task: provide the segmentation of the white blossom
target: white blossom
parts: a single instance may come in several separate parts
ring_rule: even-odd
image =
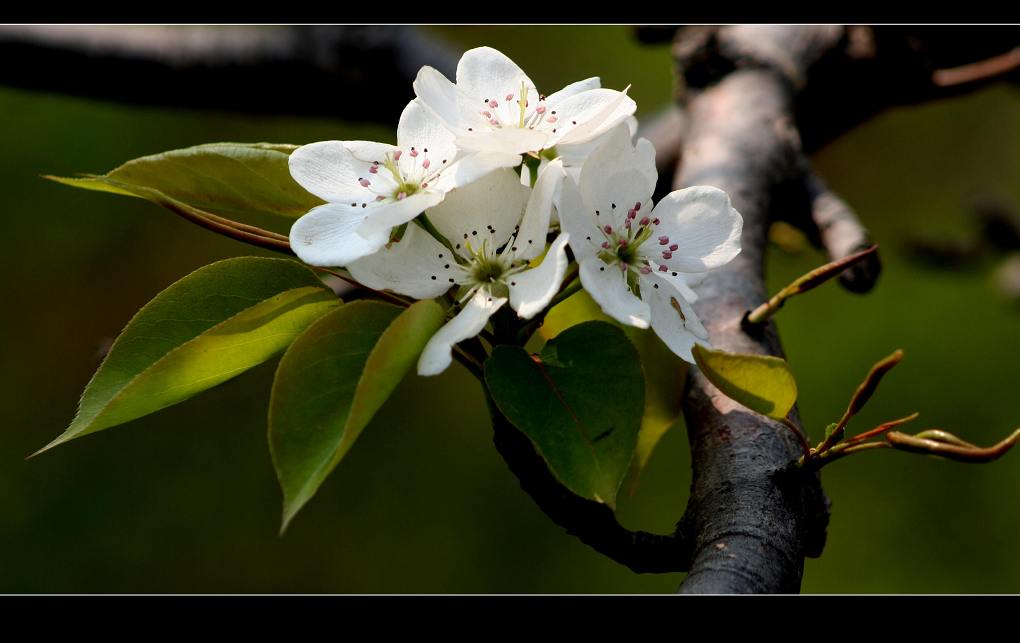
[[[547,149],[559,144],[583,143],[597,137],[635,112],[636,104],[623,92],[601,88],[600,78],[595,77],[573,83],[547,96],[539,92],[529,77],[509,58],[493,48],[479,47],[465,52],[458,63],[455,85],[433,67],[422,67],[414,83],[415,94],[454,132],[458,146],[476,151],[521,154]]]
[[[417,222],[409,225],[403,237],[374,254],[350,263],[348,269],[353,277],[370,288],[387,290],[420,299],[436,297],[457,286],[461,310],[426,345],[418,363],[419,375],[433,375],[444,371],[452,361],[452,345],[478,334],[495,312],[508,302],[521,318],[528,319],[540,312],[554,297],[563,279],[567,265],[566,245],[570,237],[563,233],[552,243],[541,263],[534,268],[528,260],[546,249],[546,231],[535,237],[524,235],[522,221],[531,190],[521,184],[513,170],[499,169],[466,186],[449,192],[444,202],[428,210],[424,216],[444,240],[439,240]]]
[[[397,145],[365,141],[324,141],[302,146],[290,155],[290,173],[301,186],[328,203],[314,208],[295,222],[290,235],[293,251],[307,264],[324,266],[342,266],[377,251],[388,242],[391,229],[412,219],[424,210],[441,202],[450,190],[471,182],[499,167],[513,166],[518,160],[514,155],[461,153],[455,144],[453,134],[417,101],[412,101],[402,112],[397,129]]]
[[[633,146],[627,137],[599,147],[585,161],[577,181],[563,180],[559,204],[559,217],[564,230],[571,235],[571,247],[579,263],[581,283],[605,313],[622,323],[646,329],[650,326],[675,354],[693,363],[691,349],[695,343],[709,345],[709,335],[690,305],[697,297],[690,287],[701,280],[706,272],[730,262],[739,252],[742,221],[725,192],[713,187],[697,186],[672,192],[652,208],[651,198],[655,185],[654,151],[640,140]]]

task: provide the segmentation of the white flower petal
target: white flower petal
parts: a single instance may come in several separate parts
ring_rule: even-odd
[[[569,177],[562,181],[558,202],[558,211],[561,228],[569,234],[571,238],[570,246],[576,258],[580,262],[591,259],[602,262],[594,257],[598,253],[603,237],[597,227],[596,217],[593,212],[589,212],[582,199],[577,185]]]
[[[413,83],[415,93],[425,106],[444,122],[448,127],[455,130],[461,126],[462,114],[458,104],[458,90],[455,84],[434,68],[429,66],[424,66],[419,71]]]
[[[371,288],[378,290],[388,290],[418,299],[428,299],[441,295],[455,285],[454,281],[459,272],[451,252],[417,225],[411,223],[400,241],[389,244],[373,254],[350,263],[346,266],[354,279]]]
[[[307,264],[319,266],[342,266],[378,251],[388,241],[388,230],[378,234],[365,234],[359,229],[367,217],[364,210],[351,208],[345,204],[331,203],[314,208],[295,222],[290,231],[290,243],[296,255]]]
[[[459,61],[456,74],[457,88],[472,98],[477,98],[480,109],[484,100],[495,100],[500,104],[504,103],[506,94],[519,95],[522,81],[528,89],[533,91],[535,86],[528,76],[507,56],[495,49],[488,47],[479,47],[465,52]]]
[[[430,190],[411,195],[401,200],[380,202],[371,210],[370,215],[358,230],[363,236],[374,236],[380,234],[388,234],[390,229],[414,219],[417,215],[429,208],[443,201],[445,195],[439,192]]]
[[[641,328],[648,328],[650,317],[649,306],[630,291],[625,278],[618,266],[610,266],[595,257],[581,261],[579,274],[583,286],[606,314],[625,324]]]
[[[427,343],[419,359],[418,366],[418,374],[425,376],[437,375],[445,370],[452,362],[452,348],[454,344],[477,335],[485,326],[490,316],[506,303],[508,299],[492,297],[487,289],[479,288],[463,309],[451,320],[444,325]]]
[[[350,153],[357,159],[369,163],[376,161],[383,161],[388,153],[394,152],[399,148],[391,144],[368,141],[343,141],[343,144]]]
[[[565,175],[562,162],[557,158],[541,170],[531,192],[516,241],[517,251],[516,256],[530,260],[540,255],[545,247],[545,241],[549,230],[554,202]]]
[[[583,164],[594,151],[611,140],[618,146],[622,140],[628,146],[633,147],[629,131],[626,124],[622,123],[590,141],[571,144],[560,144],[556,146],[557,152],[565,167],[574,168],[579,172]]]
[[[517,311],[520,318],[529,319],[542,310],[556,294],[560,286],[567,268],[568,262],[566,247],[569,238],[569,234],[560,234],[550,247],[540,266],[509,276],[510,306]]]
[[[397,129],[397,137],[398,145],[402,153],[398,162],[401,172],[405,177],[412,178],[435,172],[442,166],[444,161],[454,163],[458,152],[455,142],[455,134],[431,111],[425,108],[418,99],[410,102],[402,112]],[[422,166],[427,158],[431,166],[426,170]]]
[[[450,192],[442,203],[430,209],[426,214],[437,230],[451,242],[462,255],[468,256],[467,246],[478,250],[486,239],[491,250],[505,244],[519,224],[531,190],[519,182],[518,177],[512,170],[504,168],[493,171],[474,182]]]
[[[632,115],[623,120],[626,125],[627,125],[631,138],[638,132],[639,124],[637,118]]]
[[[657,276],[670,282],[679,291],[683,298],[693,305],[700,297],[693,288],[698,287],[709,273],[685,273],[674,271],[669,271],[663,272],[658,270],[658,264],[652,260],[651,265]]]
[[[601,142],[588,154],[581,171],[580,183],[583,192],[593,202],[600,201],[608,188],[615,186],[621,180],[611,175],[630,170],[639,172],[644,178],[640,191],[645,195],[640,199],[643,204],[653,194],[657,180],[657,171],[655,165],[655,151],[650,142],[643,138],[638,140],[636,144],[631,142],[631,136],[625,124],[620,124],[596,139]],[[627,207],[632,207],[633,201]]]
[[[443,171],[431,186],[438,191],[446,192],[471,183],[499,168],[513,168],[521,163],[521,155],[501,153],[472,153],[462,158]]]
[[[515,127],[507,127],[496,129],[480,129],[457,136],[456,144],[464,149],[482,152],[495,152],[509,154],[522,154],[527,152],[540,150],[548,146],[549,134],[545,131],[526,129]]]
[[[556,109],[559,104],[565,99],[582,92],[601,87],[600,77],[592,77],[587,79],[575,82],[568,85],[556,92],[547,96],[545,102],[548,109]]]
[[[552,133],[549,144],[554,145],[560,143],[568,144],[585,142],[605,132],[622,122],[636,110],[636,104],[626,93],[608,89],[592,89],[569,97],[561,102],[556,109],[557,113],[556,132]]]
[[[741,215],[732,207],[729,197],[724,191],[708,186],[694,186],[670,193],[656,205],[651,216],[659,218],[661,222],[652,238],[641,247],[643,251],[674,271],[695,273],[709,270],[726,264],[739,254],[743,221]],[[657,240],[658,236],[664,236],[679,246],[669,259],[660,258],[662,248]]]
[[[302,146],[293,152],[289,158],[290,173],[297,183],[309,192],[326,201],[345,203],[367,201],[374,201],[376,195],[360,184],[359,179],[373,176],[368,171],[372,161],[354,157],[346,144],[353,143],[361,151],[370,143],[362,141],[345,142],[337,141],[323,141]]]
[[[627,212],[637,204],[641,204],[636,220],[639,221],[651,211],[650,202],[654,186],[649,184],[645,175],[637,169],[614,167],[590,161],[583,166],[580,184],[582,197],[589,216],[595,219],[595,224],[602,229],[608,224],[614,228],[622,226],[627,217]]]
[[[651,313],[651,325],[654,331],[673,352],[686,361],[695,363],[691,352],[695,342],[710,347],[707,331],[701,323],[689,302],[687,302],[679,291],[673,288],[673,282],[660,276],[660,272],[640,277],[642,299],[648,303]]]

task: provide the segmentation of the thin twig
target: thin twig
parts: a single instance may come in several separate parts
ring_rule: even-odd
[[[842,273],[854,265],[869,258],[877,252],[878,248],[877,243],[864,250],[825,264],[801,276],[782,289],[767,301],[745,316],[746,324],[759,325],[763,323],[779,310],[788,299],[811,290]]]
[[[932,75],[932,82],[939,87],[951,87],[985,81],[1003,75],[1020,68],[1020,46],[1010,51],[976,62],[952,68],[935,70]]]

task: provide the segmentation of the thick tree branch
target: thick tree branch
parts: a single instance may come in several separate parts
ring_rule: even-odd
[[[577,496],[560,483],[551,472],[528,438],[511,424],[498,410],[490,397],[489,404],[493,421],[495,446],[519,481],[522,488],[552,521],[598,552],[638,573],[661,573],[686,571],[691,563],[691,541],[684,525],[680,524],[672,535],[663,535],[642,531],[632,531],[620,525],[612,509],[603,504]]]
[[[725,189],[744,218],[742,253],[733,262],[705,278],[696,307],[716,346],[734,352],[782,355],[773,323],[749,333],[740,324],[741,315],[767,299],[763,271],[767,227],[771,219],[800,204],[795,217],[837,259],[871,243],[849,205],[831,193],[811,169],[805,154],[887,107],[953,95],[981,84],[976,81],[947,86],[936,83],[937,69],[969,63],[1017,47],[1018,33],[959,32],[949,39],[943,31],[888,28],[812,26],[686,27],[678,31],[673,50],[687,88],[687,125],[675,188],[704,183]],[[804,557],[821,555],[828,518],[828,504],[816,475],[789,467],[801,451],[793,438],[781,425],[751,412],[720,393],[695,369],[690,369],[684,406],[694,467],[691,496],[683,522],[694,539],[694,560],[681,592],[794,592],[799,590]],[[879,267],[875,264],[843,280],[852,291],[870,288]],[[986,74],[982,79],[989,82],[1004,75]],[[792,425],[799,427],[796,409],[791,416]]]
[[[249,113],[308,115],[394,124],[405,104],[415,96],[410,85],[421,66],[430,65],[451,76],[457,62],[453,52],[420,28],[395,26],[198,26],[0,25],[0,57],[13,63],[0,67],[0,84],[147,105],[225,110]]]

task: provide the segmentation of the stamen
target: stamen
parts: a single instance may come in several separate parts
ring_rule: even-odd
[[[667,260],[671,259],[672,257],[672,253],[667,251],[662,252],[662,257]]]
[[[603,228],[606,234],[612,234],[613,230],[611,225],[607,225]]]
[[[641,204],[640,202],[636,202],[633,208],[635,211],[640,210]]]
[[[647,216],[642,218],[639,222],[641,226],[647,226],[650,222],[649,218]]]
[[[359,184],[363,187],[368,187],[372,184],[371,183],[368,179],[363,178],[359,178]]]
[[[644,266],[640,268],[641,275],[642,274],[647,275],[652,273],[652,272],[651,268],[647,266]]]
[[[669,237],[667,236],[659,236],[658,239],[660,245],[667,245],[669,242]]]
[[[402,151],[398,149],[394,152],[393,157],[395,161],[399,160],[402,154]]]
[[[494,99],[490,99],[487,104],[492,108],[494,109],[498,107],[498,102]]]
[[[378,172],[378,166],[376,165],[372,165],[374,166],[370,166],[369,171],[372,174],[377,174]]]
[[[536,113],[539,114],[544,114],[547,108],[543,105],[539,105],[536,109]]]
[[[413,146],[412,146],[410,150],[410,156],[413,157],[417,157],[418,155],[418,153]]]
[[[678,244],[672,244],[668,247],[670,251],[674,251],[678,250]]]
[[[667,272],[668,269],[667,266],[663,265],[659,265],[658,270],[661,272]]]
[[[423,169],[428,169],[430,166],[430,160],[426,158],[426,159],[423,160],[422,165]]]

